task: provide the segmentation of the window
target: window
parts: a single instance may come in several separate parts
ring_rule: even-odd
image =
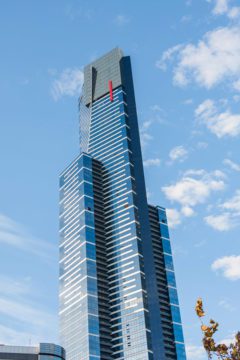
[[[181,325],[173,324],[174,333],[175,341],[180,342],[184,342],[183,334],[182,330],[182,326]]]
[[[176,284],[174,272],[172,271],[167,270],[166,273],[168,285],[175,287],[176,287]]]
[[[162,239],[163,252],[169,254],[173,253],[171,251],[171,246],[170,241],[166,239]]]
[[[168,226],[163,224],[160,224],[160,230],[161,236],[169,239],[169,235]]]
[[[169,293],[170,303],[173,304],[177,305],[179,304],[178,301],[177,290],[174,288],[169,287]]]
[[[164,255],[165,266],[167,270],[174,270],[173,265],[173,261],[172,256],[168,255]]]
[[[172,317],[173,322],[181,323],[181,319],[179,307],[177,306],[175,306],[171,305],[171,309]]]
[[[166,213],[165,209],[162,209],[158,208],[158,211],[159,221],[167,224],[167,220]]]

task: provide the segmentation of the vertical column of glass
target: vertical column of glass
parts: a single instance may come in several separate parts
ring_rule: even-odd
[[[141,236],[139,231],[138,214],[136,203],[135,180],[133,170],[134,165],[131,161],[131,139],[129,133],[129,127],[127,123],[127,105],[124,101],[124,93],[121,87],[114,90],[114,102],[110,101],[109,94],[93,102],[91,112],[91,126],[88,152],[96,159],[102,162],[102,172],[106,242],[107,254],[107,270],[108,274],[110,313],[111,317],[112,355],[114,359],[135,360],[148,360],[152,355],[149,349],[149,332],[146,322],[146,315],[147,311],[144,300],[145,296],[142,252],[141,247]]]
[[[66,350],[68,360],[76,359],[87,360],[96,360],[100,358],[99,329],[97,287],[95,239],[94,214],[93,186],[92,175],[92,160],[90,156],[82,153],[63,173],[60,177],[60,324],[62,344]]]
[[[163,253],[164,259],[168,290],[172,320],[175,343],[176,348],[177,360],[186,360],[185,348],[183,334],[180,312],[176,283],[174,270],[172,253],[168,227],[167,222],[166,211],[163,207],[158,207],[158,213],[159,223]]]
[[[39,353],[38,360],[50,360],[48,359],[55,360],[65,360],[65,351],[61,346],[49,343],[40,343],[39,348]]]

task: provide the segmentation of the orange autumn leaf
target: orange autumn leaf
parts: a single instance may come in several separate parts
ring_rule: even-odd
[[[202,300],[200,297],[197,301],[195,308],[196,313],[198,317],[203,317],[205,314],[203,310],[203,305]]]

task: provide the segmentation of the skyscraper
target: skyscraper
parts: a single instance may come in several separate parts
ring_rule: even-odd
[[[80,155],[60,174],[60,336],[67,353],[67,360],[111,360],[115,359],[134,360],[165,360],[169,359],[186,360],[185,351],[175,278],[165,208],[150,206],[147,202],[132,75],[130,58],[123,55],[120,49],[116,48],[84,68],[84,82],[82,95],[80,99]]]

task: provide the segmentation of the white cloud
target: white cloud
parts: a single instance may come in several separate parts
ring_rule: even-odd
[[[41,257],[48,261],[50,260],[55,251],[55,247],[43,240],[38,239],[33,236],[29,233],[25,227],[6,216],[0,213],[0,243],[10,246],[15,247],[23,251],[29,252],[33,254]]]
[[[213,133],[218,137],[221,138],[225,136],[235,137],[240,135],[240,114],[234,114],[229,110],[222,111],[218,111],[215,102],[209,99],[207,99],[197,107],[195,111],[195,115],[197,119],[205,124],[209,130]]]
[[[169,154],[170,159],[173,161],[179,160],[180,161],[184,161],[186,158],[188,154],[188,152],[184,147],[184,146],[180,145],[182,146],[177,146],[172,149],[171,150]]]
[[[158,158],[154,158],[150,159],[147,159],[143,161],[143,165],[146,167],[155,166],[159,166],[161,162],[162,161]]]
[[[140,134],[141,144],[144,149],[151,141],[154,137],[152,136],[151,131],[153,134],[155,129],[154,129],[156,125],[161,124],[168,124],[168,123],[164,118],[164,111],[159,105],[155,104],[151,106],[150,107],[150,115],[147,119],[142,122],[141,123],[140,130]]]
[[[127,16],[122,14],[118,14],[115,18],[114,21],[118,26],[122,26],[130,22],[129,16],[128,18]]]
[[[239,79],[237,80],[233,83],[233,85],[234,89],[238,91],[240,91],[240,79]]]
[[[240,7],[232,7],[228,12],[228,14],[227,14],[230,19],[235,19],[240,17]]]
[[[168,199],[173,202],[177,202],[182,206],[180,211],[173,209],[171,216],[173,219],[172,223],[176,226],[181,222],[183,217],[191,217],[195,215],[194,207],[199,204],[206,202],[213,192],[224,190],[225,186],[225,181],[224,183],[225,174],[218,170],[209,173],[202,169],[200,170],[189,170],[184,173],[181,179],[172,185],[162,187],[162,190]],[[210,216],[205,218],[206,223],[219,230],[226,230],[218,227],[223,226],[221,220],[213,216]]]
[[[82,70],[77,68],[68,68],[64,70],[63,71],[58,78],[53,81],[51,88],[51,94],[55,101],[59,100],[61,97],[66,96],[79,96],[81,92],[84,78],[84,75]]]
[[[168,222],[168,226],[171,228],[174,228],[178,226],[181,222],[181,215],[179,211],[175,209],[166,209]]]
[[[181,210],[182,214],[186,217],[191,217],[195,214],[193,209],[191,207],[187,206],[183,206]]]
[[[221,27],[205,34],[205,36],[197,44],[177,45],[164,52],[161,59],[155,65],[161,69],[165,69],[168,62],[174,58],[176,59],[177,63],[174,69],[174,83],[180,86],[184,86],[191,82],[195,82],[199,85],[206,88],[211,88],[224,80],[229,79],[232,83],[240,78],[240,27]]]
[[[218,206],[222,213],[215,215],[210,215],[204,218],[205,222],[210,226],[216,230],[221,231],[227,231],[232,229],[240,225],[240,190],[237,190],[234,196],[228,200]]]
[[[143,130],[144,131],[140,130],[140,135],[141,145],[143,149],[153,140],[153,136]]]
[[[218,259],[213,262],[212,267],[213,270],[222,272],[223,276],[228,279],[233,281],[235,280],[239,280],[240,278],[240,256],[234,255],[230,256],[226,256]]]
[[[230,199],[222,204],[221,206],[223,209],[232,211],[235,215],[240,215],[240,190],[237,190],[234,196]]]
[[[222,340],[218,343],[226,344],[228,346],[233,343],[235,343],[236,339],[235,338],[237,331],[233,331],[235,332],[231,332],[228,336],[228,337],[224,339],[220,339]]]
[[[240,172],[240,164],[238,164],[229,159],[224,159],[223,163],[228,166],[233,170],[238,171],[236,172]]]
[[[209,173],[204,170],[189,170],[184,173],[181,179],[172,185],[162,187],[162,190],[167,198],[171,201],[179,203],[182,207],[186,207],[191,208],[197,205],[197,204],[204,203],[213,192],[219,191],[224,189],[225,184],[222,178],[223,174],[220,172],[213,172]]]
[[[187,359],[190,360],[206,360],[207,356],[207,355],[202,345],[201,346],[191,345],[187,345],[186,348]]]
[[[228,10],[229,0],[214,0],[215,4],[213,11],[214,14],[219,15],[226,13]]]
[[[182,47],[182,45],[180,44],[175,46],[174,46],[166,50],[163,54],[160,60],[156,61],[156,67],[162,70],[166,70],[168,61],[173,59],[174,55],[179,52],[179,51]]]
[[[223,213],[225,214],[215,215],[210,215],[204,218],[205,222],[210,226],[216,230],[221,231],[227,231],[235,227],[236,226],[230,214],[228,213]]]
[[[235,19],[239,17],[240,15],[240,7],[234,6],[235,7],[230,7],[230,0],[207,0],[208,2],[212,2],[214,3],[213,14],[216,15],[226,15],[231,19]]]
[[[234,95],[233,98],[234,102],[240,102],[240,95]]]

